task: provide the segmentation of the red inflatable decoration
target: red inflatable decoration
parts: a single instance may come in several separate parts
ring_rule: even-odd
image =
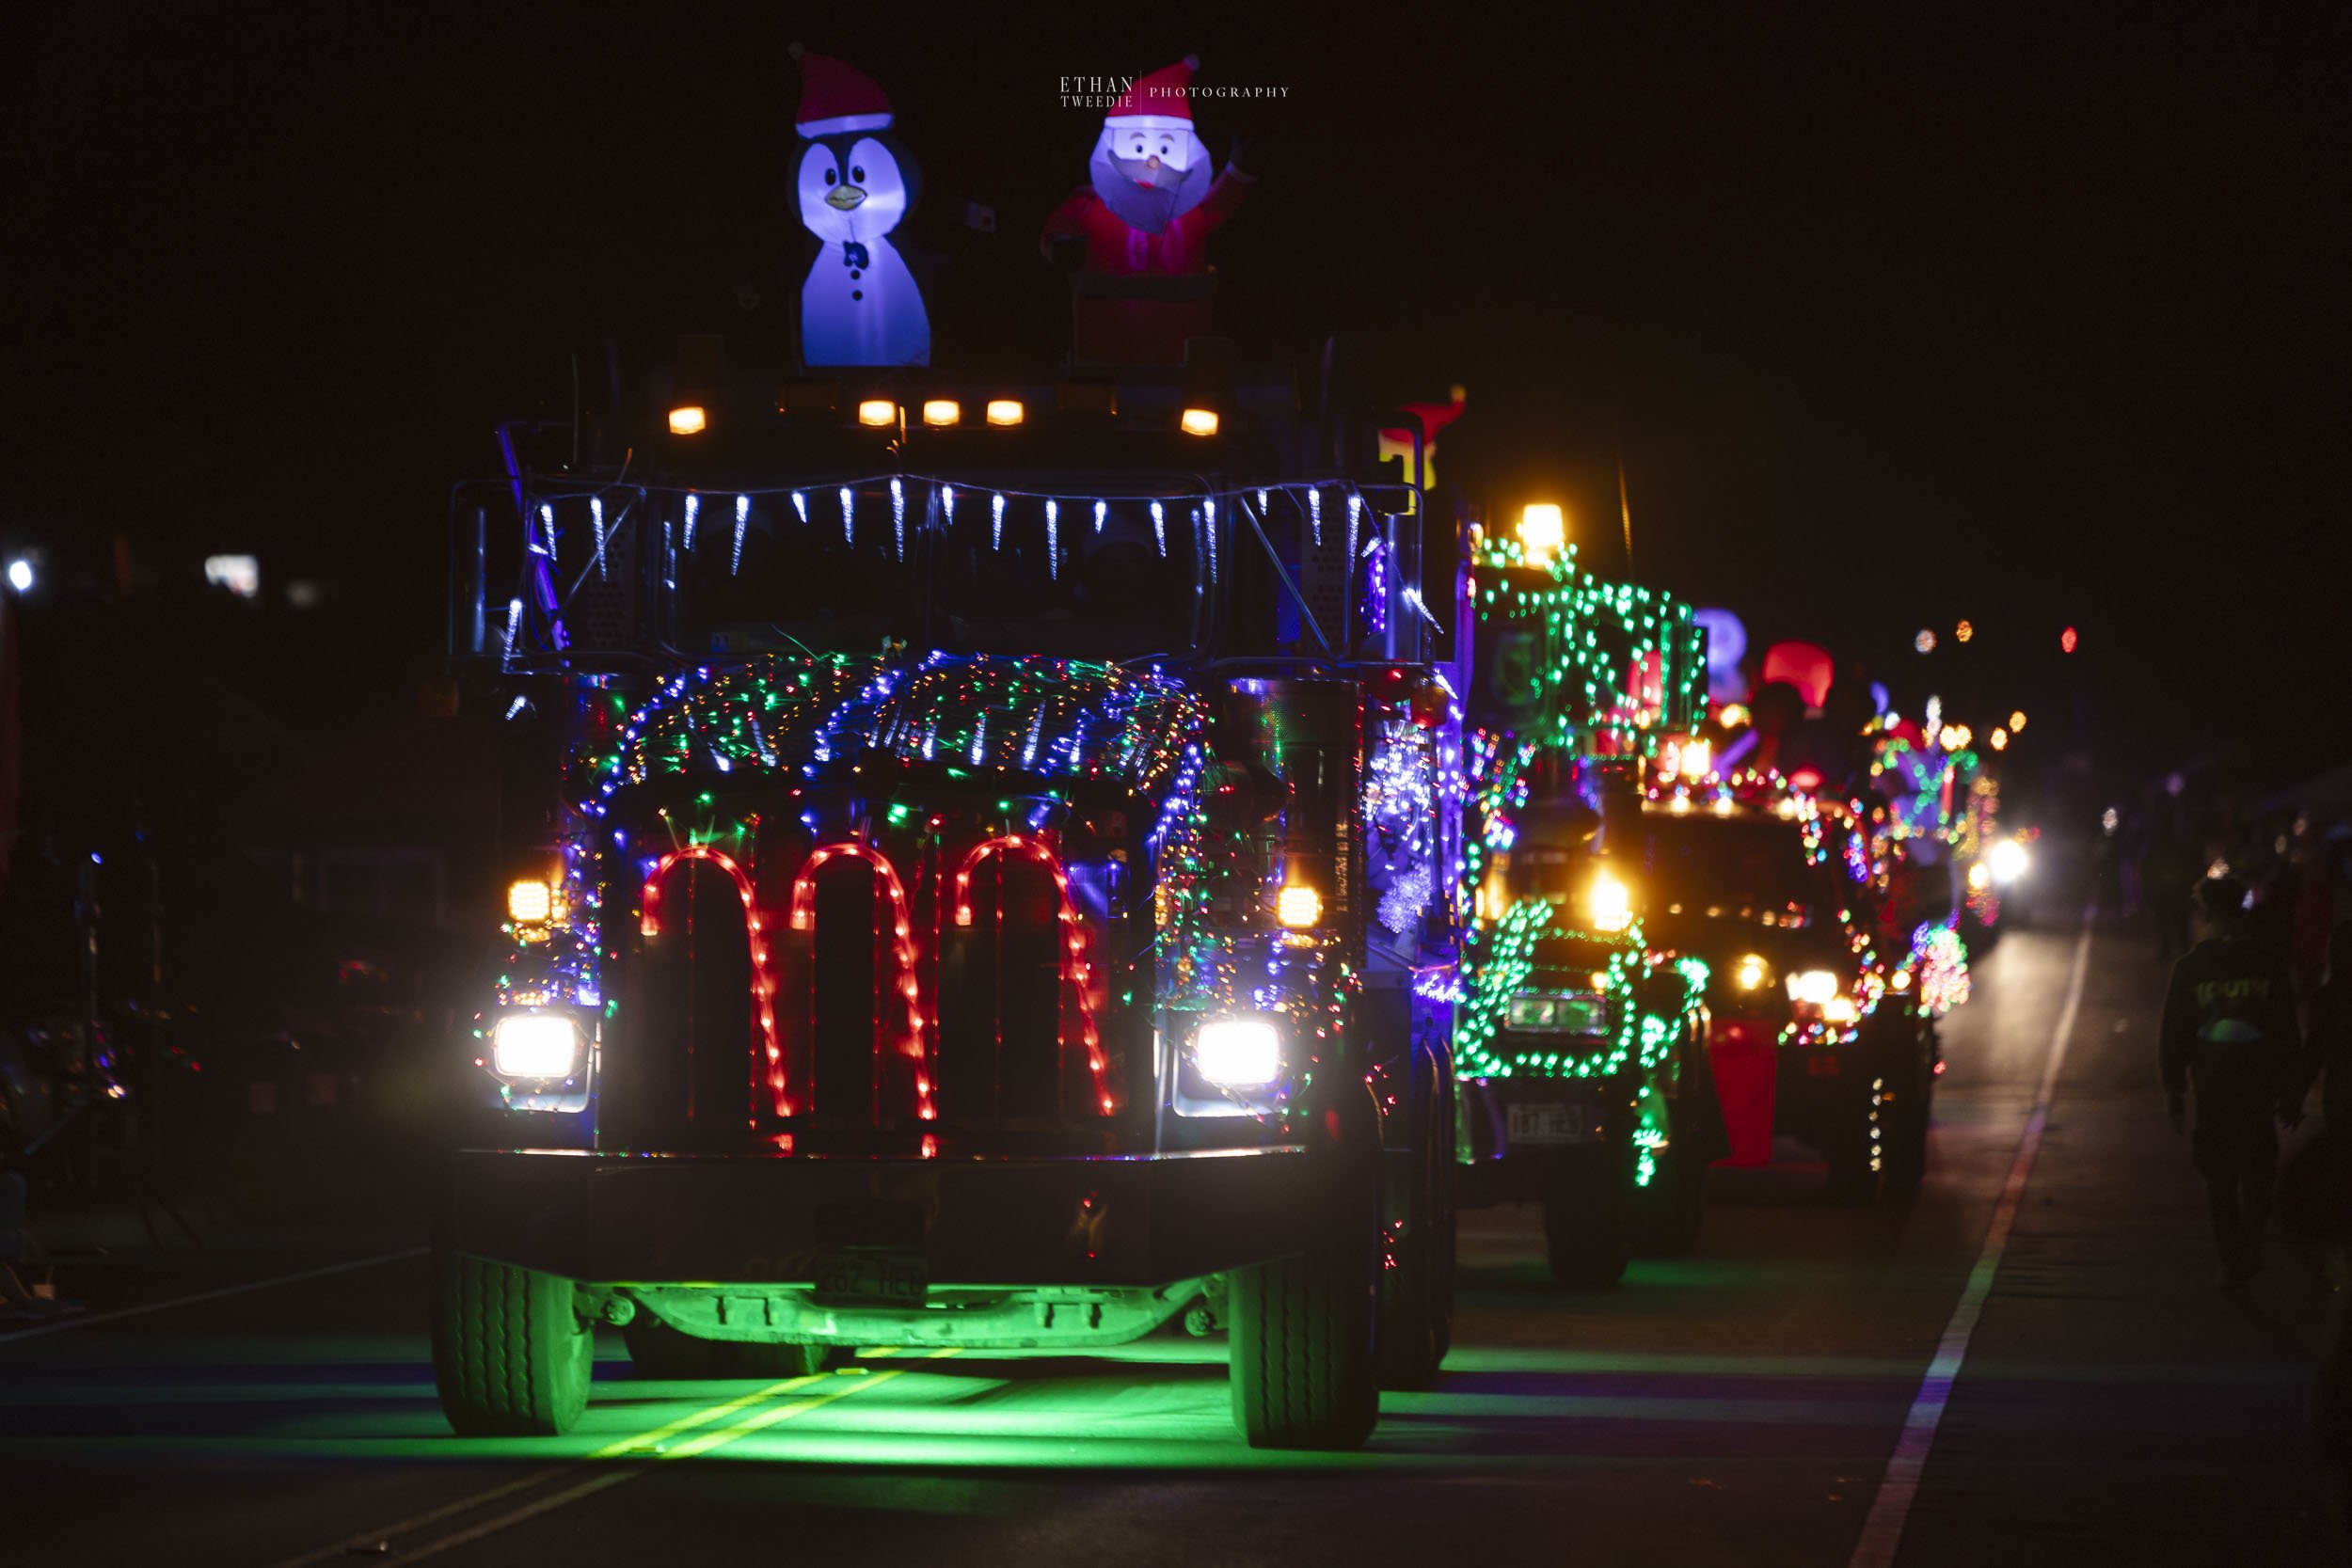
[[[1759,684],[1785,682],[1796,689],[1811,710],[1823,707],[1835,678],[1835,661],[1829,653],[1817,645],[1800,641],[1785,641],[1772,645],[1764,655]]]

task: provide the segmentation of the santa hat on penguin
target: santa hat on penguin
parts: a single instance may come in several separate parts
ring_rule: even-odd
[[[796,129],[803,137],[812,140],[831,135],[888,129],[894,120],[891,106],[882,89],[869,75],[837,58],[809,52],[796,40],[787,50],[798,66],[803,88],[796,117]]]

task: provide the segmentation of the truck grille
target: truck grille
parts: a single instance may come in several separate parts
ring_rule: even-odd
[[[772,846],[767,837],[739,860],[705,846],[664,856],[641,889],[608,889],[606,908],[640,904],[642,941],[607,956],[620,973],[620,1013],[608,1025],[599,1127],[609,1145],[705,1147],[742,1141],[747,1132],[836,1133],[985,1130],[1042,1131],[1102,1122],[1115,1105],[1087,977],[1090,941],[1059,864],[1038,840],[990,839],[946,862],[921,843]]]

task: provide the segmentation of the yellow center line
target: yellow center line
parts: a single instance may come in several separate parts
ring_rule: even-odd
[[[613,1441],[587,1456],[588,1461],[606,1460],[633,1456],[645,1457],[640,1450],[680,1433],[716,1421],[756,1403],[826,1379],[826,1373],[802,1375],[766,1386],[732,1400],[693,1411],[663,1425]]]
[[[871,1374],[845,1387],[756,1413],[727,1428],[698,1436],[660,1456],[664,1459],[694,1457],[746,1435],[846,1398],[863,1388],[868,1388],[897,1377],[913,1369],[900,1367]],[[955,1347],[930,1352],[926,1359],[939,1359],[957,1354]]]
[[[418,1560],[481,1539],[647,1473],[644,1466],[608,1470],[580,1483],[446,1536],[395,1552],[389,1560],[398,1563]],[[682,1444],[650,1456],[640,1453],[634,1456],[662,1461],[701,1456],[741,1437],[855,1395],[914,1369],[900,1367],[847,1382],[845,1386],[760,1411],[716,1432],[703,1433]],[[598,1450],[594,1458],[623,1458],[659,1435],[701,1426],[782,1392],[832,1379],[825,1373],[787,1380]],[[952,1347],[930,1353],[928,1359],[939,1359],[958,1354]]]
[[[311,1568],[373,1544],[410,1534],[451,1516],[467,1513],[500,1499],[580,1471],[600,1461],[674,1457],[644,1451],[681,1433],[708,1425],[769,1400],[809,1386],[831,1381],[830,1374],[818,1373],[779,1381],[729,1400],[702,1407],[666,1423],[615,1440],[569,1464],[543,1469],[413,1515],[373,1528],[323,1548],[280,1560],[272,1568]],[[611,1470],[470,1529],[398,1553],[393,1560],[434,1554],[634,1477],[638,1470]],[[861,1378],[837,1393],[784,1406],[762,1426],[844,1397],[876,1379]],[[675,1456],[705,1452],[757,1426],[744,1424],[739,1431],[722,1432]],[[889,1348],[866,1352],[868,1359],[893,1354]]]

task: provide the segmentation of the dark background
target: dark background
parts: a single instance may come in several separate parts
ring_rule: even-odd
[[[1258,360],[1308,356],[1333,331],[1382,343],[1425,397],[1470,385],[1482,486],[1498,505],[1559,495],[1593,565],[1620,570],[1614,462],[1622,439],[1640,576],[1872,662],[1912,701],[1934,684],[2030,707],[2117,763],[2298,729],[2302,763],[2345,750],[2329,712],[2343,680],[2344,251],[2337,245],[2346,57],[2344,10],[1944,10],[1936,18],[1453,8],[1049,15],[1014,8],[474,8],[0,7],[7,373],[0,376],[0,544],[98,566],[119,531],[147,578],[168,585],[213,549],[257,552],[270,591],[299,576],[328,583],[325,608],[218,629],[237,683],[322,738],[407,711],[440,654],[440,535],[448,484],[495,467],[491,421],[557,404],[572,344],[603,328],[644,339],[692,325],[783,338],[780,317],[731,318],[729,278],[748,261],[786,279],[794,37],[880,79],[927,174],[922,222],[961,269],[940,306],[940,359],[1055,345],[1066,306],[1033,241],[1047,209],[1080,181],[1102,112],[1059,106],[1061,77],[1142,73],[1197,49],[1201,84],[1286,87],[1285,98],[1199,106],[1214,154],[1248,134],[1264,182],[1216,244],[1227,325]],[[993,245],[953,228],[972,198],[999,213]],[[1908,652],[1920,626],[1945,637],[1935,660]],[[1979,635],[1957,657],[1948,632],[1965,615]]]

